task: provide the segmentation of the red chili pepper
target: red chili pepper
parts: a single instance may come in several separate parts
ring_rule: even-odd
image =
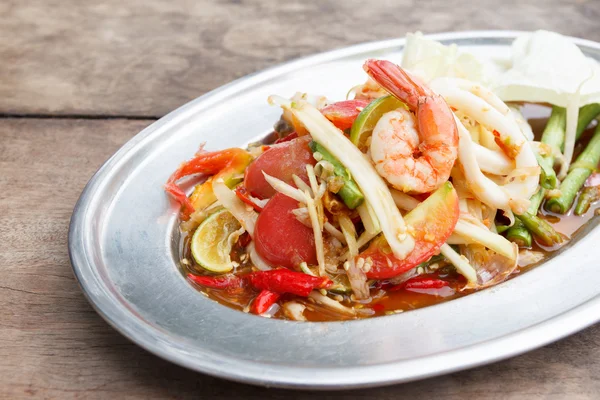
[[[165,186],[165,190],[171,195],[182,205],[182,216],[184,220],[188,219],[190,214],[195,211],[193,206],[190,200],[176,182],[184,177],[197,174],[212,175],[218,175],[228,180],[231,175],[242,172],[252,159],[252,156],[245,150],[238,148],[232,148],[213,152],[199,151],[196,156],[192,159],[183,163],[169,178]]]
[[[252,312],[256,314],[260,315],[266,312],[272,305],[276,303],[281,296],[281,294],[277,293],[267,290],[262,290],[254,300],[252,306]]]
[[[439,289],[450,284],[446,281],[442,280],[425,276],[417,276],[406,281],[400,284],[387,289],[389,291],[397,291],[405,289]]]
[[[188,274],[187,277],[193,282],[199,285],[211,288],[220,289],[225,289],[229,288],[238,287],[241,285],[242,281],[239,277],[232,275],[228,275],[215,277],[207,276],[197,276],[199,275]]]
[[[286,269],[278,269],[276,270],[254,272],[248,275],[251,283],[255,288],[263,290],[269,290],[278,293],[291,293],[300,296],[307,297],[313,289],[327,288],[334,283],[327,277],[315,277],[303,273],[291,271]]]
[[[278,139],[273,143],[276,144],[287,142],[292,140],[299,137],[296,131],[292,132],[286,136]]]
[[[254,208],[257,212],[261,212],[262,210],[263,209],[256,204],[249,198],[250,194],[246,188],[242,184],[235,189],[235,192],[236,196],[246,204],[249,205]]]

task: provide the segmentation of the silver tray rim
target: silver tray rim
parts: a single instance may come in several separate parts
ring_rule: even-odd
[[[98,290],[99,283],[95,275],[95,263],[89,258],[82,240],[84,219],[97,193],[102,187],[103,180],[110,170],[132,150],[164,131],[176,120],[192,113],[201,104],[227,94],[227,92],[286,72],[352,55],[394,46],[401,48],[406,40],[401,38],[359,44],[313,55],[284,63],[233,81],[199,97],[176,109],[144,129],[126,143],[98,169],[85,187],[75,207],[70,221],[68,243],[69,255],[74,274],[86,298],[98,313],[119,332],[138,345],[156,355],[179,365],[214,376],[241,382],[271,387],[324,390],[372,387],[411,381],[471,368],[508,358],[545,345],[582,330],[600,320],[600,289],[595,297],[567,311],[526,329],[495,339],[443,353],[420,358],[360,367],[328,368],[280,367],[271,370],[267,365],[251,361],[222,358],[228,366],[239,364],[234,370],[188,356],[177,344],[168,343],[168,335],[136,319],[131,310],[125,310]],[[513,39],[526,31],[485,30],[441,33],[426,36],[436,40],[491,39]],[[600,44],[589,40],[570,37],[577,45],[600,52]]]

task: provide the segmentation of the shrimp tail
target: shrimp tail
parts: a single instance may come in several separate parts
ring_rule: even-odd
[[[392,62],[385,60],[377,60],[369,59],[364,63],[363,68],[368,75],[372,77],[375,81],[395,97],[407,104],[413,112],[418,106],[420,98],[433,94],[425,85],[416,78]]]

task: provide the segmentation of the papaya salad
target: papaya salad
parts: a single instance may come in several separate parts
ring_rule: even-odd
[[[600,196],[600,129],[595,120],[600,114],[600,68],[596,61],[587,58],[571,40],[552,32],[540,31],[518,37],[512,45],[510,60],[482,60],[454,45],[446,46],[417,34],[408,35],[400,65],[388,60],[367,59],[363,64],[366,82],[351,88],[346,100],[332,101],[324,97],[298,93],[289,99],[272,94],[267,101],[283,110],[270,141],[216,151],[201,150],[176,170],[167,181],[165,189],[180,205],[181,267],[188,280],[205,295],[225,305],[262,316],[301,321],[343,320],[393,314],[453,299],[498,284],[544,260],[568,241],[573,233],[593,216]],[[201,177],[189,196],[178,184],[182,178]]]

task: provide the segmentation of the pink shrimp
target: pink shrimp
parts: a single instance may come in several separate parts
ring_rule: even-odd
[[[374,128],[370,146],[371,155],[378,173],[396,188],[405,192],[420,193],[432,192],[448,179],[458,153],[458,132],[452,111],[442,97],[432,92],[429,88],[398,66],[386,60],[367,60],[362,68],[380,85],[393,95],[405,103],[410,111],[400,109],[384,114]]]

